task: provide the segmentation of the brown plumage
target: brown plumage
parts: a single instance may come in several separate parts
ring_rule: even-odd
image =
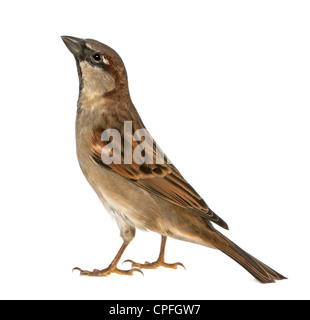
[[[77,154],[80,166],[86,178],[97,194],[106,208],[115,219],[120,229],[124,243],[117,255],[108,268],[101,270],[87,271],[79,269],[82,275],[95,276],[104,276],[113,272],[121,274],[132,274],[140,269],[118,270],[117,265],[124,251],[135,235],[135,229],[150,230],[161,234],[162,238],[161,250],[158,260],[152,263],[141,264],[130,261],[134,267],[143,268],[155,268],[159,266],[175,268],[181,263],[167,264],[164,260],[164,253],[167,236],[199,244],[220,250],[240,264],[257,279],[264,283],[272,282],[285,278],[244,251],[215,229],[212,222],[228,230],[227,223],[214,213],[154,142],[150,144],[146,144],[143,150],[138,149],[147,138],[153,140],[149,133],[139,140],[136,135],[142,128],[146,133],[146,129],[130,98],[126,69],[119,55],[111,48],[99,42],[89,39],[85,40],[72,37],[62,37],[69,50],[73,53],[76,59],[80,83],[80,88],[76,124],[76,132]],[[111,129],[117,130],[122,141],[120,145],[113,144],[113,148],[107,149],[113,141],[102,138]],[[108,150],[108,156],[120,155],[120,161],[113,161],[109,163],[103,160],[103,150]],[[135,150],[141,151],[142,157],[149,156],[150,161],[141,163],[135,160]],[[130,123],[130,133],[126,128],[125,123]],[[159,162],[157,156],[162,155]]]

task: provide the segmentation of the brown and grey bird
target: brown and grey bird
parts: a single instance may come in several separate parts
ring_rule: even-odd
[[[228,230],[227,224],[211,210],[201,197],[185,179],[173,164],[169,163],[168,158],[164,155],[162,161],[156,161],[158,147],[155,142],[151,148],[139,149],[139,140],[134,134],[145,127],[131,100],[128,85],[127,73],[123,62],[119,55],[111,47],[94,40],[63,36],[62,39],[75,58],[80,82],[76,121],[76,143],[78,160],[82,171],[86,178],[101,200],[106,209],[114,218],[118,224],[123,241],[123,245],[110,265],[102,270],[87,271],[76,268],[81,275],[94,276],[105,276],[112,273],[131,275],[142,268],[155,268],[159,266],[177,268],[181,263],[167,264],[164,259],[165,244],[168,237],[203,245],[211,248],[218,249],[233,259],[261,282],[268,283],[283,279],[284,277],[243,250],[214,228],[213,223]],[[128,270],[120,270],[117,266],[122,254],[135,235],[136,228],[155,232],[161,235],[162,239],[159,256],[156,262],[140,264],[128,259],[135,268]],[[111,139],[103,139],[103,135],[111,129],[117,130],[120,134],[122,143],[119,147],[111,148],[107,155],[113,156],[114,152],[121,154],[121,161],[103,161],[103,151],[111,143]],[[152,161],[144,162],[135,161],[134,152],[141,150],[140,159],[151,152]],[[133,161],[127,161],[125,152],[126,142],[130,152],[129,156]],[[131,123],[130,133],[126,128],[125,123]]]

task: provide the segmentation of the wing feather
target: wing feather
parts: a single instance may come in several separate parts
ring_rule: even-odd
[[[108,165],[102,162],[100,164],[102,148],[109,142],[101,141],[101,135],[104,130],[104,126],[97,128],[93,130],[93,152],[92,159],[98,164],[123,176],[150,193],[155,195],[173,204],[186,209],[203,218],[214,222],[224,228],[228,229],[227,224],[211,210],[198,193],[192,187],[179,172],[174,165],[167,161],[167,156],[164,157],[164,163],[156,164],[156,142],[152,147],[152,151],[150,148],[145,152],[152,152],[153,158],[153,163],[140,165],[134,162],[131,164],[124,164],[124,147],[122,144],[122,159],[121,164],[112,163]],[[145,127],[138,116],[138,121],[133,122],[133,131]],[[124,141],[124,130],[120,121],[118,127],[122,137],[122,141]],[[132,140],[132,152],[138,146],[139,142]]]

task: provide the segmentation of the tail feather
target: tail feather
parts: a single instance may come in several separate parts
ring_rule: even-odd
[[[286,278],[260,261],[249,254],[239,247],[229,239],[222,234],[216,230],[216,234],[218,235],[217,240],[215,243],[215,247],[230,257],[238,263],[250,273],[255,278],[259,281],[263,283],[271,283],[276,281],[274,280],[282,280]]]

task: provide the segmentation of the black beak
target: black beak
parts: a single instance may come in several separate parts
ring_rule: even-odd
[[[67,36],[63,36],[61,37],[67,47],[74,56],[78,59],[79,59],[83,58],[84,54],[85,40],[79,38]]]

